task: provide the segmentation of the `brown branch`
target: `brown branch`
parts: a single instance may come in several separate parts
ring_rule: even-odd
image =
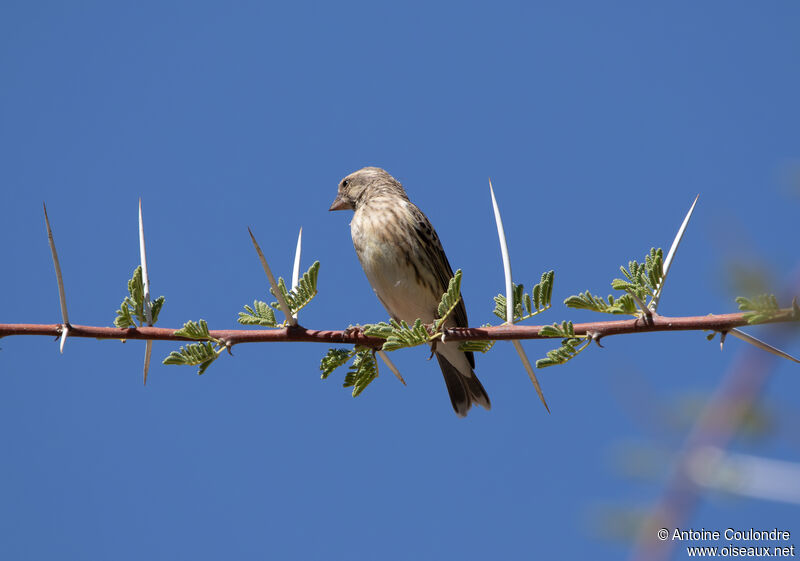
[[[686,317],[670,317],[653,314],[651,318],[637,318],[621,320],[574,324],[575,335],[591,334],[595,340],[612,335],[665,331],[705,330],[722,332],[748,325],[744,312],[727,314]],[[285,328],[250,330],[239,329],[227,330],[210,330],[211,337],[222,341],[229,346],[241,343],[272,342],[305,342],[355,344],[377,348],[381,347],[385,340],[375,337],[367,337],[359,330],[348,330],[340,331],[307,329],[299,326]],[[174,335],[177,329],[150,327],[128,328],[85,326],[69,324],[69,336],[100,339],[126,339],[186,341],[191,339]],[[445,330],[445,338],[451,341],[492,340],[553,339],[538,334],[543,326],[501,325],[484,328],[453,328]],[[0,324],[0,338],[13,335],[37,335],[59,337],[62,332],[62,324]],[[796,321],[791,310],[782,310],[764,324]]]

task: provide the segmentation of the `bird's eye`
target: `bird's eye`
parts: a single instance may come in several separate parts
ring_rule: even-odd
[[[341,186],[346,188],[349,184],[349,180],[348,179],[344,179]]]

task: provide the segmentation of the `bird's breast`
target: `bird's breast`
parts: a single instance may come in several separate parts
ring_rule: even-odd
[[[351,233],[355,249],[362,266],[371,285],[380,300],[391,316],[410,323],[419,317],[424,322],[429,323],[433,321],[440,295],[435,295],[430,288],[429,273],[424,262],[420,260],[419,252],[414,250],[414,236],[404,230],[402,218],[396,210],[379,213],[356,212],[351,225]]]

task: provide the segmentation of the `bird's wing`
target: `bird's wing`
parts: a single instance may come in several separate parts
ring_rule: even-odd
[[[431,265],[430,269],[433,274],[437,284],[436,289],[440,295],[446,293],[450,280],[453,276],[453,272],[439,238],[427,217],[414,204],[411,209],[413,216],[415,233],[420,241],[422,246]],[[458,327],[469,327],[465,305],[462,297],[451,315],[452,320],[446,323]]]

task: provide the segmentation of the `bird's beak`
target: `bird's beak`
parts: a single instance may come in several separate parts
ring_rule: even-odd
[[[337,195],[336,199],[333,202],[329,209],[329,211],[352,209],[352,205],[345,199],[341,195]]]

